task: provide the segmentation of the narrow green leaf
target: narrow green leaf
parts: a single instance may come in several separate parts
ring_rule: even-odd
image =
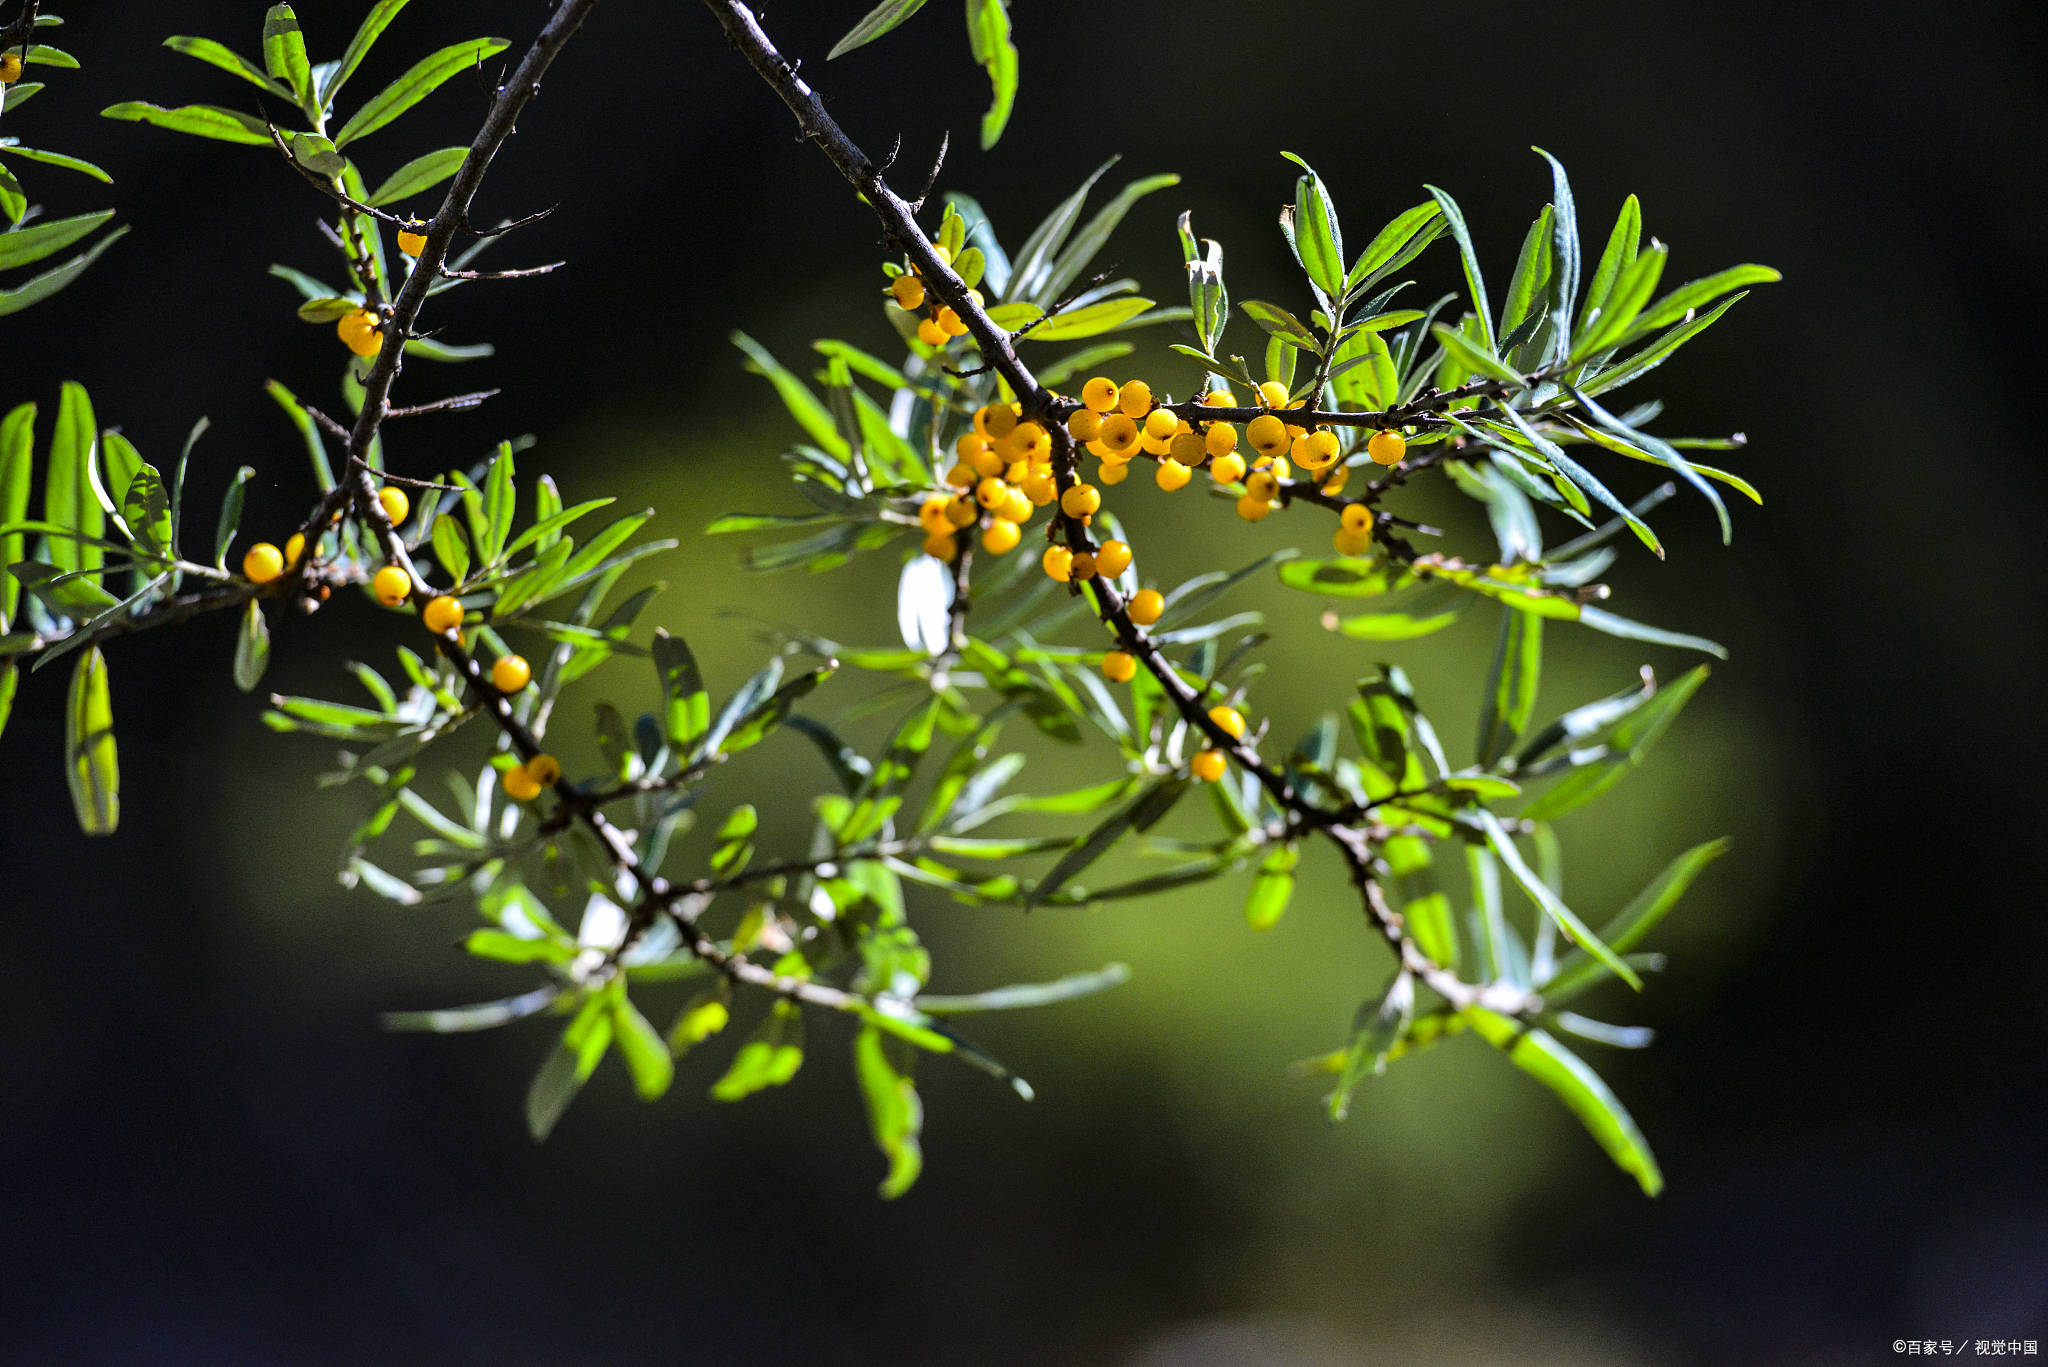
[[[48,298],[65,288],[87,269],[109,248],[130,230],[124,225],[103,236],[85,252],[10,289],[0,289],[0,316],[16,313]]]
[[[317,424],[309,412],[290,390],[275,380],[268,380],[265,384],[266,391],[286,414],[298,431],[306,447],[316,484],[323,493],[334,488],[334,477]]]
[[[1620,273],[1636,260],[1639,248],[1641,224],[1641,210],[1637,197],[1631,193],[1625,200],[1588,288],[1576,332],[1581,335],[1602,311]]]
[[[1076,875],[1094,863],[1128,832],[1145,830],[1162,818],[1186,791],[1189,780],[1183,776],[1170,776],[1156,780],[1137,797],[1099,824],[1084,837],[1040,880],[1026,894],[1024,904],[1027,909],[1051,897]]]
[[[1154,301],[1145,298],[1126,297],[1102,301],[1054,315],[1049,321],[1025,334],[1022,340],[1032,341],[1076,340],[1112,331],[1128,323],[1152,307]]]
[[[1294,221],[1290,241],[1299,262],[1311,281],[1327,300],[1335,300],[1342,292],[1345,277],[1341,232],[1337,216],[1324,184],[1305,160],[1291,153],[1282,152],[1283,156],[1302,168],[1305,174],[1297,179]]]
[[[1680,347],[1714,323],[1734,304],[1746,296],[1746,292],[1731,296],[1709,312],[1667,332],[1650,345],[1611,366],[1582,385],[1582,393],[1597,395],[1629,383],[1660,365]]]
[[[1263,860],[1251,886],[1246,906],[1246,917],[1249,927],[1255,931],[1269,930],[1284,913],[1293,894],[1296,880],[1294,870],[1300,860],[1297,847],[1290,841],[1273,847]]]
[[[409,0],[377,0],[365,17],[339,60],[328,74],[319,93],[322,107],[330,106],[343,85],[360,65],[381,33],[407,4]]]
[[[793,1078],[803,1062],[804,1024],[799,1007],[787,1000],[778,1000],[767,1018],[738,1050],[726,1073],[711,1087],[711,1098],[725,1102],[737,1101],[767,1087],[784,1085]]]
[[[874,1140],[890,1165],[878,1191],[884,1199],[893,1199],[908,1191],[922,1170],[922,1156],[919,1140],[923,1109],[907,1066],[900,1069],[889,1054],[903,1045],[891,1045],[872,1021],[858,1031],[854,1043],[855,1069]]]
[[[1326,1100],[1327,1115],[1333,1124],[1346,1120],[1351,1096],[1366,1077],[1383,1075],[1391,1050],[1406,1035],[1414,1014],[1414,982],[1405,970],[1398,973],[1380,1000],[1362,1003],[1353,1020],[1353,1040],[1347,1048],[1337,1084]]]
[[[89,176],[103,183],[111,184],[113,177],[97,165],[79,158],[60,153],[17,145],[0,145],[0,155],[16,157],[41,164],[51,165]],[[4,177],[4,168],[0,168],[0,177]],[[10,214],[11,219],[19,216]]]
[[[137,101],[117,103],[102,111],[104,117],[125,121],[146,123],[172,131],[238,144],[270,147],[273,141],[267,126],[262,119],[233,110],[209,105],[192,105],[171,109]]]
[[[45,488],[45,519],[51,524],[76,530],[82,538],[98,539],[104,533],[104,511],[93,494],[93,465],[97,458],[97,423],[87,390],[75,382],[66,382],[62,387]],[[92,570],[103,564],[103,551],[87,539],[47,538],[44,551],[50,563],[61,571]]]
[[[400,77],[356,111],[333,139],[338,149],[381,128],[413,107],[449,79],[476,66],[510,46],[504,39],[487,38],[447,46],[416,63]]]
[[[293,92],[273,79],[255,62],[210,39],[184,36],[173,36],[165,39],[163,46],[226,71],[281,99],[293,99]]]
[[[0,269],[14,269],[47,257],[88,235],[113,217],[113,209],[40,222],[0,235]]]
[[[1477,753],[1480,766],[1493,767],[1509,750],[1526,727],[1534,707],[1540,678],[1542,617],[1510,608],[1503,613],[1489,687],[1483,701]]]
[[[1458,330],[1442,324],[1433,324],[1431,330],[1432,334],[1451,356],[1467,370],[1479,373],[1518,387],[1524,383],[1524,378],[1504,363],[1474,345]]]
[[[1607,743],[1613,759],[1575,770],[1525,808],[1521,814],[1524,820],[1549,822],[1605,793],[1627,775],[1647,752],[1709,675],[1709,666],[1701,665],[1656,692],[1653,696],[1627,713],[1613,731]]]
[[[1165,173],[1142,178],[1127,185],[1087,223],[1054,258],[1048,275],[1038,288],[1039,295],[1049,300],[1057,298],[1082,275],[1117,227],[1139,200],[1153,193],[1180,183],[1179,175]]]
[[[79,656],[73,672],[67,699],[65,764],[74,807],[81,829],[88,835],[110,835],[119,825],[119,767],[112,720],[108,668],[99,647],[94,645]]]
[[[1583,948],[1606,969],[1640,992],[1642,985],[1640,977],[1576,915],[1522,857],[1511,836],[1494,813],[1482,807],[1472,810],[1471,819],[1484,834],[1488,844],[1527,894],[1573,943]]]
[[[260,682],[270,656],[270,641],[266,619],[257,600],[251,599],[245,606],[234,658],[233,677],[236,687],[245,692],[253,691]]]
[[[311,118],[317,109],[303,33],[290,4],[275,4],[267,11],[262,30],[262,46],[267,74],[292,93]]]
[[[31,493],[34,450],[34,423],[38,407],[32,401],[13,408],[0,423],[0,528],[26,519]],[[27,546],[24,533],[0,533],[0,634],[4,634],[13,622],[20,595],[20,583],[8,570],[22,560]]]
[[[1593,1070],[1542,1029],[1526,1028],[1508,1018],[1477,1008],[1460,1013],[1476,1033],[1507,1054],[1510,1061],[1555,1093],[1573,1113],[1618,1167],[1636,1179],[1646,1195],[1655,1196],[1663,1189],[1663,1177],[1645,1139],[1625,1108]]]
[[[709,724],[709,699],[699,667],[686,641],[657,627],[652,647],[652,657],[661,685],[664,700],[665,734],[678,754],[689,755],[699,738],[706,734]]]
[[[656,1100],[667,1091],[674,1078],[674,1062],[667,1042],[621,990],[612,996],[612,1013],[615,1042],[632,1078],[636,1092],[644,1102]]]
[[[1677,857],[1647,884],[1601,931],[1601,938],[1619,954],[1640,942],[1665,916],[1704,869],[1729,849],[1731,842],[1724,838],[1698,844]],[[1554,973],[1542,986],[1546,1000],[1560,1001],[1605,976],[1605,970],[1582,951],[1574,951],[1560,960]]]
[[[381,183],[364,202],[373,206],[382,207],[435,187],[454,176],[468,154],[468,147],[449,147],[425,154],[406,163]]]
[[[1491,357],[1497,347],[1490,322],[1491,312],[1478,259],[1463,215],[1455,200],[1446,192],[1433,186],[1426,186],[1441,210],[1444,221],[1458,245],[1471,300],[1477,317],[1484,352]]]
[[[1012,40],[1006,0],[967,0],[967,27],[973,59],[989,72],[993,95],[991,107],[983,117],[980,128],[981,146],[985,151],[993,147],[1007,124],[1014,102],[1018,79],[1018,55]]]
[[[924,5],[925,0],[884,0],[858,22],[829,52],[827,60],[833,60],[884,35],[905,21]]]
[[[245,486],[256,473],[252,467],[242,466],[237,471],[223,500],[216,533],[215,567],[226,569],[228,552],[238,531],[244,499]]]

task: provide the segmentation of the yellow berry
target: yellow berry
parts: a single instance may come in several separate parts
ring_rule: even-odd
[[[1067,422],[1068,432],[1078,441],[1093,441],[1099,437],[1102,425],[1102,415],[1089,408],[1081,408],[1071,415]]]
[[[1139,440],[1139,430],[1135,421],[1127,415],[1119,413],[1104,419],[1101,425],[1099,440],[1106,449],[1115,454],[1128,453]]]
[[[1288,405],[1289,395],[1287,387],[1278,381],[1270,380],[1260,384],[1257,390],[1260,401],[1265,406],[1271,408],[1283,408]]]
[[[255,584],[266,584],[280,577],[286,565],[285,556],[274,544],[259,541],[246,552],[243,562],[243,572],[245,577]]]
[[[1224,422],[1210,423],[1203,442],[1209,456],[1220,458],[1230,455],[1236,448],[1238,437],[1236,427],[1232,424]]]
[[[1192,475],[1188,466],[1170,457],[1160,462],[1154,478],[1159,488],[1170,492],[1178,490],[1186,486]]]
[[[958,547],[954,537],[948,532],[934,532],[927,536],[923,543],[922,549],[925,554],[943,562],[951,562],[957,557]]]
[[[408,600],[412,590],[412,581],[407,571],[397,565],[388,565],[379,569],[373,578],[372,585],[373,593],[380,603],[388,607],[396,607]]]
[[[426,243],[425,233],[408,228],[397,231],[396,240],[399,251],[409,258],[417,258],[423,250]]]
[[[1032,500],[1021,487],[1012,486],[1006,493],[1004,502],[993,510],[998,517],[1014,524],[1021,524],[1028,521],[1032,515],[1034,508]]]
[[[381,322],[376,314],[364,309],[356,309],[343,316],[336,324],[337,335],[354,354],[360,357],[370,357],[378,354],[382,346]]]
[[[1153,409],[1144,419],[1145,432],[1156,439],[1171,438],[1179,427],[1179,418],[1168,409]]]
[[[1322,487],[1325,492],[1332,494],[1341,492],[1348,480],[1351,468],[1347,465],[1341,465],[1334,468],[1323,482]]]
[[[1139,590],[1130,600],[1127,611],[1131,620],[1139,626],[1148,626],[1158,621],[1164,610],[1164,597],[1156,589],[1147,588]]]
[[[1247,493],[1236,502],[1236,510],[1239,517],[1246,521],[1255,522],[1261,521],[1273,511],[1273,505],[1269,502],[1255,497]]]
[[[429,600],[422,610],[422,618],[427,629],[437,634],[444,634],[460,627],[464,619],[464,609],[453,596],[439,595]]]
[[[497,659],[492,666],[491,682],[501,693],[510,694],[523,690],[531,680],[531,670],[527,661],[517,654],[508,654]]]
[[[1295,462],[1310,470],[1321,470],[1334,463],[1338,455],[1339,442],[1335,434],[1326,430],[1319,430],[1305,434],[1294,441],[1290,453]]]
[[[1126,651],[1108,651],[1102,662],[1102,673],[1113,682],[1122,683],[1130,681],[1137,673],[1137,660]]]
[[[1382,466],[1392,466],[1399,463],[1405,455],[1406,441],[1398,432],[1383,430],[1374,433],[1367,443],[1367,452],[1371,459]]]
[[[894,278],[889,287],[889,291],[898,305],[904,310],[913,311],[922,307],[925,297],[925,288],[921,277],[907,273]]]
[[[956,440],[954,448],[956,456],[960,461],[971,463],[977,454],[990,448],[990,440],[974,430],[962,433]]]
[[[1151,391],[1144,381],[1135,379],[1125,382],[1118,391],[1117,407],[1126,416],[1137,419],[1146,415],[1153,406]]]
[[[1195,777],[1203,781],[1212,782],[1222,779],[1227,767],[1226,756],[1219,750],[1209,749],[1200,752],[1194,756],[1190,763],[1191,770]]]
[[[947,519],[953,527],[966,527],[977,521],[979,515],[976,501],[963,493],[949,501],[945,511]]]
[[[1074,557],[1070,549],[1064,546],[1055,545],[1048,548],[1042,559],[1042,566],[1049,577],[1058,582],[1068,582],[1071,576]]]
[[[1106,577],[1114,577],[1122,574],[1131,565],[1133,553],[1128,544],[1122,540],[1112,539],[1104,542],[1095,554],[1096,569]]]
[[[932,251],[941,264],[950,267],[954,258],[951,249],[941,244],[934,244]]]
[[[1160,457],[1166,456],[1171,449],[1171,437],[1156,437],[1149,432],[1141,429],[1139,444],[1140,449],[1147,454]]]
[[[1119,387],[1108,378],[1099,376],[1090,379],[1083,385],[1082,400],[1088,409],[1098,414],[1107,414],[1118,405]]]
[[[523,766],[505,770],[501,778],[502,786],[507,796],[520,803],[531,801],[539,795],[543,786]]]
[[[19,80],[23,72],[22,58],[17,53],[9,52],[0,55],[0,85],[12,84]]]
[[[936,320],[939,327],[947,337],[958,337],[966,334],[970,330],[954,309],[944,306],[937,315]]]
[[[1372,545],[1372,535],[1369,529],[1340,528],[1333,534],[1333,546],[1340,555],[1348,557],[1362,556],[1368,552]]]
[[[378,500],[391,523],[396,527],[405,521],[410,511],[409,496],[400,488],[387,486],[378,493]]]
[[[1019,483],[1037,468],[1033,462],[1026,460],[1016,460],[1007,465],[1003,472],[1003,478],[1008,482],[1014,485]]]
[[[976,486],[975,497],[983,508],[993,509],[1003,503],[1011,487],[999,478],[988,478],[983,480]]]
[[[1014,427],[1009,439],[1009,444],[1016,455],[1026,459],[1045,460],[1051,455],[1051,438],[1044,428],[1035,422],[1021,422]]]
[[[1057,495],[1057,487],[1054,478],[1048,473],[1034,472],[1020,482],[1019,487],[1034,506],[1042,507],[1052,503]]]
[[[1002,475],[1009,467],[1002,454],[995,447],[985,444],[966,463],[972,467],[976,474],[984,478]]]
[[[1234,739],[1241,739],[1245,733],[1247,723],[1241,713],[1227,705],[1219,705],[1209,710],[1208,716],[1215,725]]]
[[[981,541],[984,548],[992,554],[1001,555],[1013,550],[1019,543],[1021,536],[1020,528],[1016,522],[997,518],[982,532]]]
[[[1129,462],[1116,461],[1104,456],[1098,471],[1098,481],[1105,486],[1111,486],[1122,483],[1129,475]]]
[[[944,346],[948,339],[948,334],[938,322],[930,318],[925,318],[918,323],[916,334],[919,340],[929,346],[936,347]]]
[[[559,761],[551,755],[541,752],[525,762],[522,768],[527,776],[542,787],[552,786],[560,780],[563,771]]]
[[[1060,503],[1063,512],[1069,517],[1078,518],[1092,516],[1101,506],[1100,491],[1086,484],[1075,484],[1062,493]]]
[[[1225,407],[1232,407],[1236,405],[1235,398],[1231,391],[1224,389],[1216,389],[1203,396],[1203,403],[1208,406]]]
[[[1207,453],[1203,437],[1191,431],[1184,431],[1175,435],[1169,444],[1167,454],[1173,459],[1186,466],[1199,466],[1204,460]]]
[[[1243,458],[1234,454],[1227,454],[1212,461],[1210,465],[1211,478],[1218,484],[1226,485],[1235,483],[1243,477],[1246,468]]]
[[[1279,492],[1278,481],[1270,469],[1260,469],[1252,472],[1244,481],[1247,494],[1264,502],[1270,503],[1277,497]]]
[[[1009,436],[1017,425],[1017,416],[1007,405],[991,404],[977,410],[974,419],[975,428],[984,436],[992,440],[1000,440]]]
[[[1271,456],[1286,450],[1290,442],[1285,422],[1267,413],[1254,419],[1246,428],[1246,438],[1259,454]]]
[[[1071,578],[1078,581],[1086,581],[1095,577],[1098,571],[1097,557],[1092,552],[1082,551],[1074,554],[1070,566]]]
[[[956,488],[963,489],[972,487],[980,477],[975,467],[971,463],[961,462],[950,468],[946,476],[946,483]]]
[[[1340,514],[1340,520],[1343,527],[1348,530],[1362,530],[1369,529],[1373,522],[1372,512],[1366,505],[1359,503],[1345,505]]]

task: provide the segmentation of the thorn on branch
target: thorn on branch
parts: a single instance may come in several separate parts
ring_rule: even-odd
[[[488,399],[502,392],[499,388],[450,396],[423,404],[407,407],[391,407],[386,409],[385,417],[389,419],[413,417],[432,413],[460,411],[476,408]],[[432,485],[426,487],[445,488],[450,486]]]
[[[941,140],[934,161],[923,188],[915,199],[910,202],[910,207],[913,213],[920,212],[934,188],[939,177],[950,146],[950,131],[942,132]],[[881,169],[886,171],[887,165]]]
[[[561,205],[557,204],[536,213],[517,219],[508,221],[490,229],[480,229],[475,227],[464,213],[460,221],[460,229],[480,238],[494,237],[506,234],[516,229],[542,220],[552,215]]]

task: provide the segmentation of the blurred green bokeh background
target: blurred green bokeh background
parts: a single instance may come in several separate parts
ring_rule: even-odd
[[[2035,593],[2012,565],[2043,508],[2038,441],[1990,416],[2028,373],[2043,283],[2026,216],[1982,211],[1973,186],[2040,162],[2041,90],[2006,7],[1830,13],[1758,5],[1366,8],[1337,3],[1018,4],[1025,83],[1010,133],[993,154],[970,147],[985,92],[948,5],[830,67],[821,55],[866,5],[836,0],[766,14],[853,136],[877,152],[901,131],[908,186],[947,127],[957,135],[942,184],[980,197],[1011,244],[1103,156],[1185,177],[1130,217],[1105,257],[1177,300],[1176,212],[1224,243],[1234,296],[1293,299],[1292,265],[1272,224],[1298,151],[1328,179],[1354,236],[1446,185],[1500,273],[1549,187],[1534,141],[1570,167],[1589,237],[1634,190],[1681,280],[1745,259],[1786,272],[1635,391],[1670,401],[1661,431],[1749,433],[1732,465],[1765,490],[1725,551],[1695,499],[1660,515],[1670,562],[1629,554],[1611,578],[1623,613],[1723,640],[1735,651],[1642,772],[1567,825],[1569,895],[1597,920],[1684,846],[1726,832],[1737,842],[1659,933],[1673,969],[1605,1014],[1659,1028],[1650,1053],[1598,1059],[1659,1150],[1671,1189],[1646,1202],[1546,1095],[1470,1041],[1398,1065],[1333,1130],[1286,1062],[1333,1046],[1386,967],[1331,870],[1315,864],[1286,920],[1264,937],[1243,928],[1241,881],[1093,912],[918,908],[948,992],[1126,960],[1135,980],[1092,1001],[983,1023],[979,1037],[1038,1087],[1028,1107],[976,1072],[925,1068],[927,1174],[901,1203],[873,1199],[880,1168],[829,1027],[795,1086],[728,1109],[703,1100],[719,1050],[648,1109],[609,1065],[544,1148],[525,1139],[518,1104],[547,1026],[453,1040],[381,1035],[377,1011],[485,998],[525,980],[452,951],[464,920],[337,890],[329,869],[357,809],[311,786],[327,747],[271,737],[228,683],[229,622],[123,642],[111,658],[126,780],[120,837],[88,846],[72,832],[57,763],[60,680],[31,680],[0,752],[0,992],[10,1248],[0,1356],[28,1363],[1250,1363],[1865,1363],[1902,1337],[2048,1337],[2048,1172],[2041,1148],[2038,855],[2011,850],[2033,817],[2040,688],[2021,648]],[[563,209],[505,243],[503,265],[568,257],[555,277],[444,296],[429,319],[451,340],[494,339],[499,356],[461,371],[409,368],[403,396],[503,385],[480,415],[423,419],[394,434],[393,464],[424,475],[527,431],[567,495],[650,505],[685,546],[649,571],[672,586],[648,617],[689,638],[727,691],[759,662],[759,618],[868,643],[894,639],[894,559],[818,577],[744,577],[737,542],[697,534],[719,512],[793,508],[776,459],[790,429],[724,338],[741,326],[793,363],[818,335],[884,347],[872,222],[692,6],[599,8],[491,175],[486,215]],[[61,300],[7,322],[7,405],[78,378],[153,459],[207,413],[196,497],[255,464],[247,528],[284,527],[308,501],[296,439],[259,391],[268,375],[331,405],[337,356],[263,264],[324,266],[313,197],[265,157],[92,119],[114,99],[232,100],[233,84],[153,46],[170,29],[253,45],[262,6],[206,0],[156,14],[72,13],[62,41],[85,60],[6,130],[107,164],[134,235]],[[1320,630],[1313,602],[1262,582],[1240,594],[1277,628],[1257,706],[1292,736],[1380,657],[1403,664],[1454,751],[1468,749],[1492,620],[1379,650]],[[1165,583],[1324,532],[1286,517],[1250,528],[1213,503],[1131,482],[1122,497],[1147,576]],[[281,623],[270,688],[338,692],[337,649],[388,660],[391,621],[348,603],[303,626]],[[1554,627],[1540,710],[1546,715],[1689,659]],[[788,735],[721,778],[708,807],[750,798],[796,840],[824,768]],[[364,84],[438,43],[490,30],[524,42],[546,7],[446,3],[405,13]],[[391,136],[390,162],[469,136],[479,102],[458,84]],[[1031,747],[1025,786],[1067,787],[1104,758]],[[316,57],[346,37],[358,5],[303,4]],[[1469,512],[1420,490],[1407,507],[1487,546]],[[618,665],[583,693],[644,707],[648,681]],[[50,173],[31,181],[62,212],[107,201]],[[1455,282],[1443,245],[1416,263],[1426,298]],[[1184,389],[1194,375],[1162,353],[1142,369]],[[839,682],[816,699],[829,716],[861,696]]]

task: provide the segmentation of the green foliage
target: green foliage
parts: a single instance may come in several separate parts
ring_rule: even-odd
[[[1468,1032],[1555,1093],[1622,1170],[1653,1195],[1663,1179],[1623,1104],[1559,1036],[1634,1047],[1649,1034],[1564,1009],[1611,978],[1638,989],[1663,960],[1635,949],[1726,844],[1688,850],[1598,930],[1564,898],[1556,821],[1607,793],[1641,762],[1708,673],[1656,678],[1539,721],[1547,618],[1641,645],[1725,655],[1713,642],[1618,616],[1598,581],[1630,539],[1663,556],[1647,518],[1684,483],[1733,528],[1718,487],[1755,490],[1691,456],[1741,442],[1655,435],[1656,402],[1611,412],[1598,398],[1647,374],[1775,271],[1740,265],[1658,294],[1666,254],[1629,198],[1589,274],[1566,172],[1545,153],[1552,191],[1492,294],[1458,201],[1434,186],[1349,254],[1331,187],[1302,159],[1279,228],[1302,276],[1279,300],[1231,300],[1220,247],[1177,219],[1189,305],[1168,307],[1094,265],[1118,229],[1179,178],[1139,177],[1087,212],[1106,162],[1010,249],[975,199],[948,194],[932,231],[891,218],[894,195],[868,194],[899,257],[878,340],[824,339],[796,363],[735,332],[746,368],[768,381],[798,430],[783,458],[801,509],[720,517],[712,533],[757,535],[746,560],[758,572],[860,565],[895,586],[900,641],[846,642],[802,626],[770,628],[761,659],[703,659],[680,635],[636,625],[663,586],[627,576],[677,543],[641,538],[654,513],[564,495],[511,440],[467,463],[391,447],[393,361],[489,355],[419,334],[413,307],[462,283],[487,234],[429,283],[386,246],[395,206],[487,165],[532,88],[501,85],[479,142],[425,153],[365,180],[359,146],[508,44],[483,38],[434,51],[344,113],[340,95],[406,0],[379,0],[338,57],[316,62],[290,5],[269,8],[254,58],[196,36],[166,45],[259,90],[264,112],[123,102],[105,114],[221,142],[263,146],[333,203],[341,285],[280,264],[299,319],[372,344],[342,363],[348,425],[267,384],[309,459],[309,512],[282,546],[240,547],[245,465],[222,493],[209,557],[187,558],[185,451],[169,479],[98,417],[83,386],[62,388],[37,481],[37,408],[24,402],[0,418],[0,727],[27,670],[70,654],[65,773],[84,830],[112,833],[120,808],[107,653],[126,633],[234,611],[233,684],[258,688],[284,604],[382,603],[395,638],[388,664],[353,664],[343,697],[270,695],[265,725],[333,748],[326,784],[357,788],[364,811],[339,860],[339,879],[405,906],[465,911],[464,953],[531,985],[494,1001],[389,1017],[392,1027],[450,1033],[558,1017],[525,1101],[529,1130],[544,1139],[608,1056],[650,1102],[693,1066],[716,1101],[799,1084],[807,1050],[842,1031],[890,1198],[922,1171],[919,1055],[946,1056],[1031,1091],[959,1030],[962,1016],[1060,1003],[1123,983],[1124,966],[948,994],[916,926],[929,906],[1086,907],[1223,883],[1254,931],[1286,914],[1308,861],[1333,861],[1393,965],[1359,989],[1335,1049],[1300,1070],[1333,1078],[1326,1111],[1339,1121],[1390,1063]],[[1470,753],[1453,756],[1399,663],[1363,656],[1326,712],[1290,746],[1254,704],[1278,631],[1232,595],[1274,577],[1303,616],[1391,654],[1475,611],[1499,619]],[[1199,513],[1262,522],[1267,553],[1155,587],[1102,492],[1151,461],[1165,490],[1206,466]],[[13,177],[0,169],[0,271],[97,244],[0,298],[0,314],[60,289],[114,240],[106,212],[35,222]],[[1156,324],[1177,328],[1182,371],[1112,400],[1151,428],[1119,449],[1059,386],[1095,378]],[[999,137],[1014,100],[1018,64],[1004,0],[967,0],[971,48],[995,90],[981,138]],[[1494,546],[1420,548],[1442,534],[1394,511],[1406,485],[1439,478],[1484,513]],[[797,751],[823,758],[793,847],[741,787]],[[1401,276],[1446,235],[1459,260],[1431,259],[1451,292],[1410,307]],[[888,0],[841,40],[834,57],[892,31],[922,0]],[[1031,731],[1062,749],[1047,792],[1019,788]],[[771,82],[788,74],[724,5],[712,8]],[[567,0],[528,56],[551,58],[582,13]],[[1673,481],[1629,499],[1609,485],[1645,462]],[[467,232],[467,199],[448,191],[432,222]],[[1015,549],[1042,506],[1049,559]],[[104,174],[3,140],[0,154]],[[1329,515],[1332,556],[1295,533]],[[721,698],[709,681],[735,666],[753,673]],[[805,131],[843,138],[819,105]],[[605,665],[601,696],[567,696]]]
[[[0,85],[0,272],[10,272],[45,260],[94,235],[113,218],[112,209],[42,222],[10,161],[56,166],[111,185],[112,177],[98,166],[74,156],[28,146],[9,132],[16,120],[10,116],[43,88],[39,82]],[[123,227],[102,235],[88,249],[25,279],[0,283],[0,316],[12,315],[51,297],[76,280],[101,254],[128,231]],[[74,71],[80,64],[69,54],[48,45],[26,44],[9,50],[26,64]],[[38,14],[36,27],[61,23],[55,14]]]

